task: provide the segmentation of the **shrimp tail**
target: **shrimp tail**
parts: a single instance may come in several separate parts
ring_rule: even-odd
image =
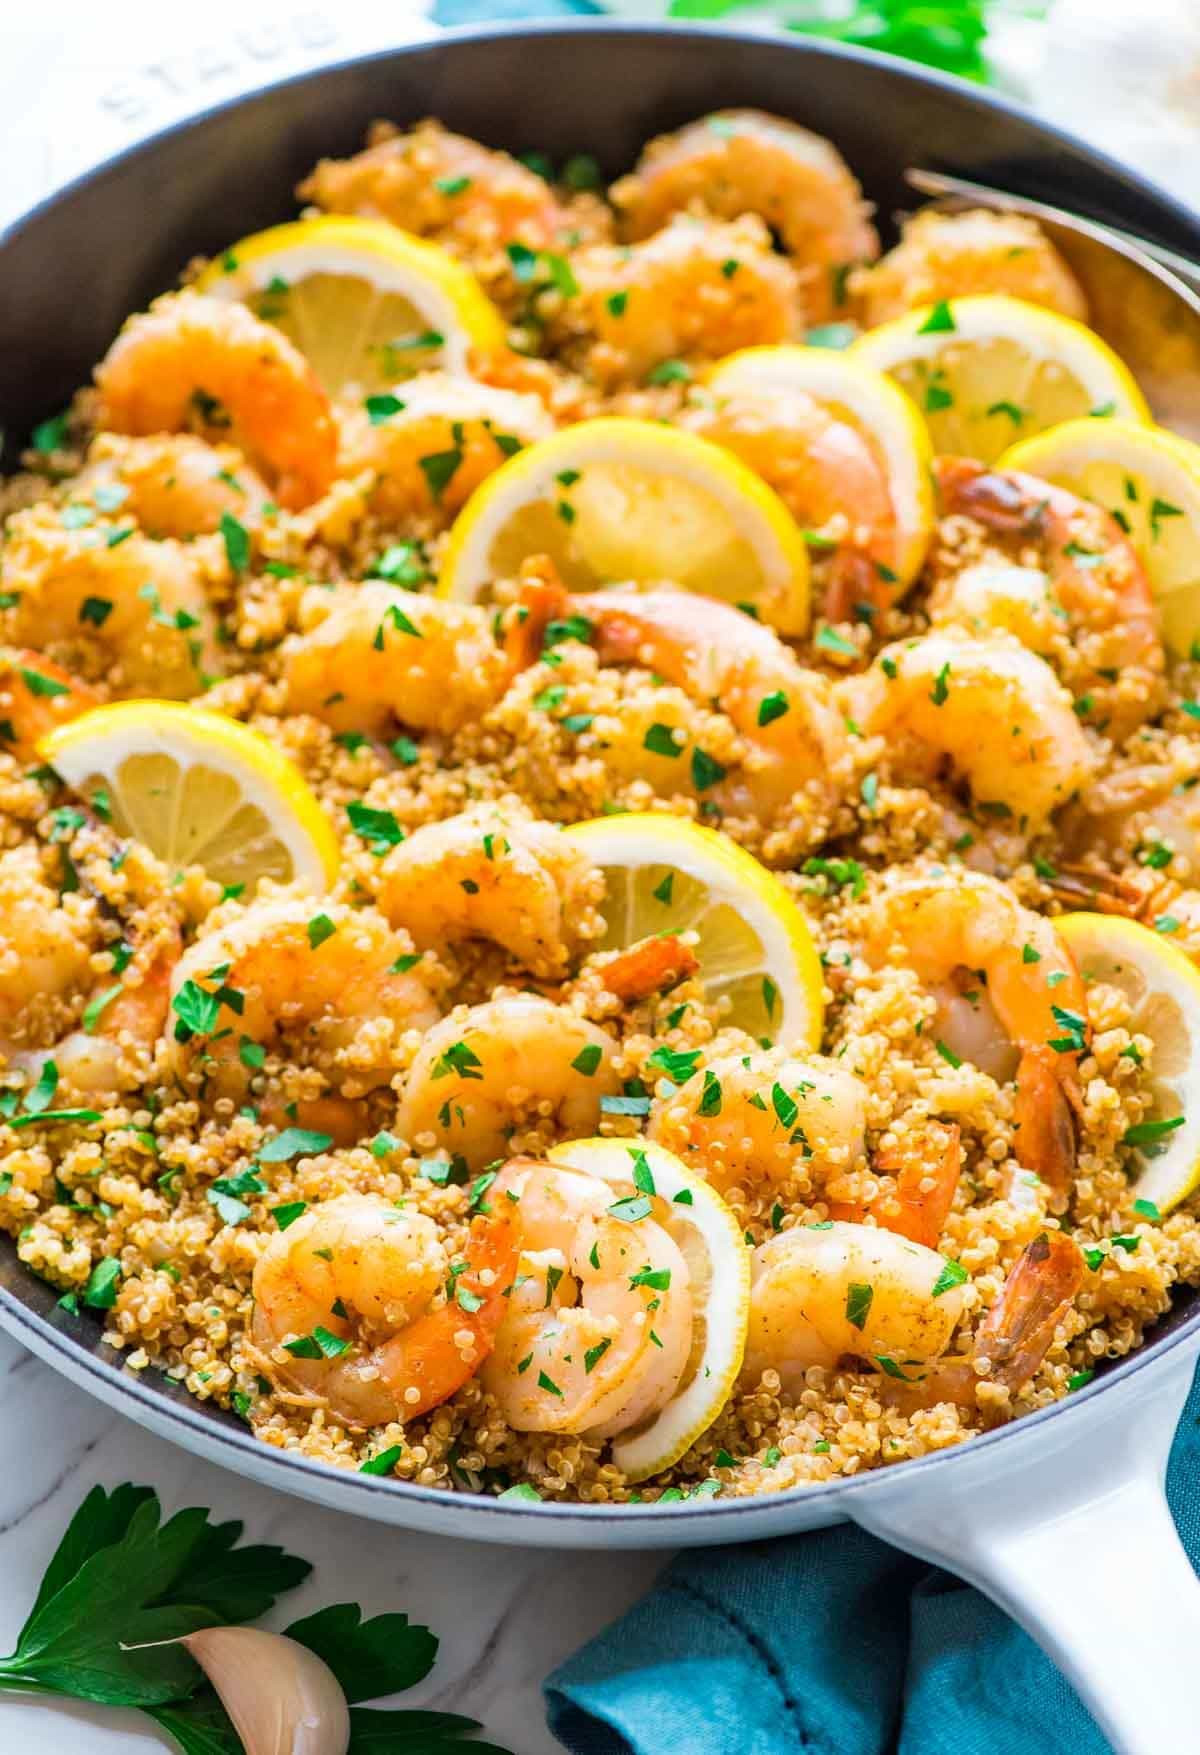
[[[619,953],[599,970],[606,990],[625,1003],[632,1003],[669,989],[696,973],[700,965],[695,953],[675,934],[666,934],[645,939]]]
[[[991,1366],[990,1379],[1015,1392],[1035,1374],[1053,1340],[1057,1328],[1084,1280],[1084,1258],[1074,1240],[1059,1230],[1042,1232],[1026,1246],[1007,1278],[999,1296],[978,1332],[975,1355]]]
[[[973,459],[943,455],[934,462],[935,480],[943,513],[970,517],[996,534],[1007,535],[1032,535],[1038,531],[1050,502],[1051,490],[1047,483],[1040,499],[1025,491],[1030,478],[993,471]]]
[[[453,1288],[446,1303],[417,1319],[372,1354],[372,1361],[395,1394],[404,1417],[415,1418],[448,1400],[474,1375],[493,1348],[516,1272],[519,1256],[516,1224],[511,1213],[502,1209],[513,1205],[506,1199],[489,1201],[487,1214],[481,1212],[472,1220],[466,1249],[467,1267],[453,1275]]]
[[[1014,1122],[1016,1133],[1016,1155],[1022,1168],[1040,1178],[1051,1190],[1053,1211],[1065,1210],[1075,1175],[1077,1152],[1076,1124],[1069,1092],[1074,1077],[1064,1080],[1055,1051],[1043,1046],[1032,1046],[1023,1051],[1017,1072]]]
[[[887,608],[896,598],[897,592],[886,583],[877,564],[869,554],[842,544],[831,560],[823,610],[826,621],[835,622],[851,620],[860,606],[877,611]]]
[[[880,1227],[936,1250],[957,1190],[962,1168],[961,1136],[958,1126],[933,1123],[922,1138],[883,1148],[875,1155],[874,1169],[895,1179],[894,1188],[879,1195],[864,1208],[848,1203],[830,1203],[831,1218],[859,1221],[870,1216]]]
[[[514,676],[540,659],[549,625],[555,620],[564,618],[569,612],[570,597],[550,556],[529,557],[521,566],[519,598],[504,613],[501,624],[503,649]]]

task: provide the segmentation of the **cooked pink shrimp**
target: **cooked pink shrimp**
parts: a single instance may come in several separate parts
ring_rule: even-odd
[[[580,291],[549,317],[548,335],[601,386],[643,379],[655,367],[670,360],[714,359],[743,347],[792,340],[798,332],[798,290],[796,273],[786,260],[771,251],[766,230],[751,217],[727,224],[680,216],[647,240],[627,247],[596,245],[578,250],[570,261]]]
[[[894,572],[899,535],[887,471],[865,436],[804,393],[783,387],[759,389],[718,397],[710,404],[687,409],[677,423],[729,449],[776,490],[800,526],[829,544],[833,551],[826,559],[820,552],[814,557],[827,578],[825,612],[830,620],[847,619],[857,602],[883,606],[897,595],[886,587]]]
[[[326,394],[304,357],[280,331],[259,319],[241,304],[184,291],[160,297],[148,310],[129,319],[95,373],[102,400],[100,426],[136,436],[196,430],[209,439],[232,439],[273,476],[276,496],[287,507],[303,507],[326,491],[336,472],[337,435]]]
[[[882,1369],[927,1368],[946,1351],[965,1306],[961,1281],[947,1274],[947,1260],[933,1250],[880,1227],[839,1221],[787,1229],[757,1246],[753,1252],[749,1326],[743,1372],[744,1386],[754,1388],[767,1368],[775,1371],[785,1392],[797,1398],[807,1389],[807,1372],[815,1367],[834,1369],[843,1358],[884,1362]]]
[[[448,523],[479,484],[517,450],[553,433],[555,424],[538,397],[498,388],[438,371],[411,378],[397,388],[398,409],[381,420],[357,405],[341,415],[340,473],[352,476],[369,469],[375,477],[369,491],[370,508],[382,519],[397,522],[414,516]]]
[[[110,694],[188,698],[202,691],[205,677],[220,670],[214,622],[208,599],[208,585],[228,572],[219,539],[202,538],[190,543],[149,538],[129,524],[96,517],[71,525],[55,507],[44,503],[12,515],[0,559],[0,585],[11,606],[0,614],[0,625],[14,642],[43,649],[87,682],[103,682]]]
[[[645,938],[616,953],[602,954],[591,961],[583,975],[594,974],[604,992],[610,994],[624,1005],[633,1005],[654,995],[667,991],[699,972],[700,962],[695,953],[677,934],[668,933]]]
[[[616,1094],[621,1084],[615,1069],[616,1046],[610,1035],[571,1009],[531,994],[506,994],[470,1008],[459,1007],[427,1034],[410,1069],[397,1115],[397,1127],[409,1143],[421,1150],[443,1147],[478,1169],[505,1155],[514,1131],[550,1126],[557,1137],[584,1138],[598,1131],[602,1098]]]
[[[367,1093],[390,1080],[411,1059],[416,1033],[430,1029],[441,1013],[423,969],[404,967],[414,947],[407,935],[391,928],[374,910],[294,895],[268,895],[257,899],[224,924],[202,931],[173,971],[172,998],[181,1027],[173,1033],[168,1049],[170,1068],[181,1083],[242,1102],[257,1075],[260,1056],[246,1057],[245,1045],[315,1068],[339,1104],[343,1122],[334,1131],[357,1138],[353,1125]],[[187,1023],[199,1015],[208,1027]]]
[[[938,1002],[937,1037],[962,1058],[971,1060],[1002,1083],[1016,1074],[1018,1133],[1014,1150],[1023,1167],[1046,1180],[1059,1207],[1065,1206],[1075,1171],[1074,1126],[1070,1112],[1077,1090],[1077,1060],[1087,1041],[1087,1003],[1083,981],[1069,950],[1048,920],[1021,904],[1002,881],[980,874],[937,868],[925,874],[898,877],[863,905],[860,930],[865,955],[877,965],[897,959],[913,969]]]
[[[551,247],[565,221],[564,211],[546,180],[507,154],[447,130],[434,121],[424,121],[402,133],[385,124],[375,125],[367,148],[347,160],[323,159],[297,190],[298,197],[330,211],[384,219],[418,235],[432,237],[460,253],[486,258],[516,240],[537,251]]]
[[[1026,831],[1036,831],[1091,778],[1097,762],[1068,695],[1046,662],[1003,633],[984,638],[951,628],[885,647],[869,670],[846,680],[837,690],[848,714],[866,735],[884,735],[901,763],[928,770],[932,779],[948,761],[956,775],[967,782],[975,805],[1005,811]]]
[[[52,880],[45,856],[30,842],[0,853],[0,1049],[10,1070],[22,1070],[32,1085],[51,1066],[61,1089],[93,1094],[133,1090],[146,1079],[167,1018],[170,976],[180,952],[178,926],[151,873],[140,874],[140,862],[125,862],[119,882],[133,884],[130,924],[123,938],[112,929],[113,906],[93,885],[93,859],[109,885],[114,881],[108,861],[117,847],[112,836],[99,825],[85,825],[70,845],[77,888],[60,892]]]
[[[1010,1398],[1026,1385],[1039,1368],[1084,1279],[1084,1259],[1078,1245],[1064,1233],[1054,1230],[1040,1233],[1022,1251],[979,1328],[968,1354],[938,1359],[930,1369],[922,1369],[924,1360],[895,1357],[880,1390],[885,1399],[907,1410],[930,1407],[944,1401],[981,1411],[991,1423],[1008,1415]]]
[[[1064,259],[1035,221],[1020,215],[977,209],[950,215],[926,209],[905,222],[900,242],[873,266],[854,273],[849,284],[864,326],[872,327],[920,307],[972,294],[1006,294],[1086,322],[1087,308],[1084,292]]]
[[[749,1187],[777,1184],[799,1175],[816,1191],[865,1163],[867,1089],[852,1072],[826,1058],[779,1047],[752,1051],[736,1050],[713,1057],[679,1088],[655,1092],[648,1136],[675,1153],[723,1193],[736,1182]]]
[[[490,614],[479,608],[404,591],[379,580],[307,592],[300,607],[305,629],[285,646],[283,672],[289,712],[312,714],[338,731],[381,732],[398,721],[416,729],[449,733],[474,720],[501,696],[513,672],[513,662],[495,641]]]
[[[1013,560],[1043,569],[1052,598],[1064,616],[1073,656],[1071,683],[1080,695],[1096,696],[1094,712],[1108,734],[1119,741],[1162,706],[1164,657],[1158,613],[1147,576],[1133,547],[1110,513],[1062,488],[1021,472],[992,470],[970,459],[943,457],[936,462],[936,479],[944,515],[970,519]],[[934,606],[955,599],[953,577],[934,594]]]
[[[868,1217],[881,1227],[932,1250],[937,1248],[956,1194],[962,1167],[962,1147],[959,1127],[927,1119],[917,1133],[909,1133],[900,1141],[883,1145],[872,1157],[872,1172],[888,1180],[880,1193],[867,1203],[832,1201],[828,1210],[834,1220],[858,1221]]]
[[[533,975],[550,978],[564,974],[570,954],[587,936],[598,937],[604,926],[594,904],[603,885],[600,875],[580,848],[554,826],[534,820],[520,810],[487,803],[418,829],[388,855],[381,870],[378,905],[388,919],[406,929],[418,946],[436,949],[463,939],[487,938],[502,946]]]
[[[38,741],[57,726],[75,718],[99,703],[99,696],[87,684],[37,651],[0,647],[0,749],[25,764],[36,760]]]
[[[693,1300],[688,1262],[666,1228],[650,1214],[632,1224],[613,1213],[615,1190],[609,1183],[582,1170],[517,1157],[505,1166],[487,1194],[492,1207],[512,1207],[520,1237],[520,1267],[482,1379],[511,1427],[519,1431],[584,1433],[598,1441],[616,1436],[662,1408],[676,1390],[687,1365],[693,1338]]]
[[[635,240],[648,236],[680,211],[704,212],[727,220],[754,213],[770,227],[804,276],[804,302],[810,323],[826,321],[841,305],[845,269],[878,254],[878,240],[858,183],[832,143],[790,121],[753,109],[730,109],[697,120],[676,133],[658,137],[646,147],[633,174],[614,185],[610,195],[623,216],[626,233]]]
[[[271,498],[263,481],[233,445],[211,445],[189,434],[132,438],[104,432],[93,441],[84,470],[72,484],[72,498],[87,498],[107,510],[133,518],[149,536],[185,538],[218,531],[226,514],[248,527],[258,524]]]
[[[663,588],[641,594],[617,591],[576,595],[569,599],[571,612],[584,616],[592,626],[594,643],[603,663],[637,663],[704,700],[715,702],[746,742],[747,752],[739,773],[718,781],[707,794],[726,810],[771,817],[803,789],[828,808],[835,801],[846,760],[846,735],[825,679],[802,668],[776,634],[739,610],[716,600]]]
[[[270,1239],[254,1268],[252,1337],[264,1370],[283,1388],[282,1400],[327,1407],[333,1418],[358,1429],[417,1417],[448,1400],[480,1369],[505,1318],[517,1261],[517,1226],[509,1202],[496,1202],[472,1219],[461,1262],[453,1262],[435,1221],[418,1211],[401,1209],[369,1194],[346,1194],[315,1205]]]

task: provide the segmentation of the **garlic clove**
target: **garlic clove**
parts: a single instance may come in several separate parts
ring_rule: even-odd
[[[343,1691],[329,1667],[308,1649],[289,1637],[250,1626],[205,1628],[180,1640],[211,1681],[236,1729],[248,1755],[346,1755],[350,1736],[349,1710]]]

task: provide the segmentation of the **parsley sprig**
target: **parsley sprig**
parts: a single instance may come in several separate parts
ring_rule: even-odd
[[[254,1621],[310,1574],[309,1563],[274,1546],[241,1543],[241,1523],[214,1523],[203,1508],[183,1509],[165,1522],[154,1490],[126,1483],[108,1492],[98,1485],[84,1498],[53,1555],[13,1653],[0,1661],[0,1689],[67,1695],[106,1706],[139,1708],[153,1718],[186,1755],[242,1755],[242,1745],[214,1690],[182,1644],[160,1644],[206,1627]],[[329,1665],[350,1703],[350,1755],[504,1755],[496,1745],[464,1740],[479,1726],[457,1714],[365,1709],[358,1703],[411,1688],[429,1672],[438,1648],[435,1635],[396,1612],[364,1620],[354,1604],[333,1604],[283,1630]]]

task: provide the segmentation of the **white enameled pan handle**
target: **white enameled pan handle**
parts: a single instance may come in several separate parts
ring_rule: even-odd
[[[1069,1415],[1010,1429],[1002,1445],[967,1445],[931,1492],[900,1468],[853,1511],[857,1522],[894,1545],[955,1572],[996,1601],[1035,1638],[1070,1679],[1119,1755],[1159,1755],[1196,1746],[1197,1666],[1200,1661],[1200,1583],[1179,1540],[1164,1492],[1167,1457],[1195,1367],[1197,1346],[1181,1343],[1111,1385],[1098,1385]]]

